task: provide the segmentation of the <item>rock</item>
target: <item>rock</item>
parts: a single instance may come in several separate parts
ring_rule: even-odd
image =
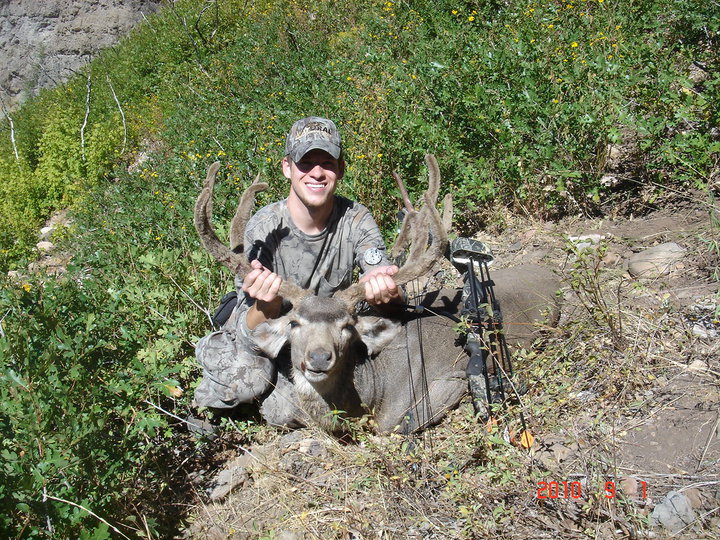
[[[204,470],[199,471],[195,471],[188,474],[187,478],[190,483],[197,486],[201,485],[204,481],[205,477],[204,474]]]
[[[301,540],[307,537],[303,534],[295,531],[285,530],[277,532],[275,538],[278,540]]]
[[[297,430],[296,431],[292,431],[282,436],[278,442],[278,446],[283,449],[283,453],[290,450],[296,450],[298,447],[298,443],[304,439],[306,435],[303,431]]]
[[[215,479],[213,484],[210,488],[209,498],[213,501],[217,501],[225,497],[235,488],[243,484],[249,479],[249,475],[244,467],[237,466],[221,471]]]
[[[41,241],[36,244],[36,248],[41,251],[49,251],[53,249],[55,247],[53,243],[49,241]]]
[[[581,250],[589,248],[593,248],[601,242],[601,240],[605,239],[605,235],[595,234],[587,234],[589,235],[573,236],[569,236],[568,240],[573,243],[578,250]]]
[[[578,400],[579,401],[585,403],[589,402],[597,398],[597,394],[591,391],[584,390],[577,392],[571,392],[568,396],[569,398]]]
[[[629,260],[628,271],[633,277],[654,278],[668,274],[685,255],[686,250],[674,242],[670,242],[661,244],[632,255]]]
[[[708,71],[706,71],[705,66],[697,63],[698,62],[693,62],[689,68],[688,77],[692,83],[696,85],[701,83],[707,80],[710,76]]]
[[[650,517],[650,525],[653,526],[661,525],[670,531],[674,533],[678,532],[695,521],[697,517],[687,496],[682,493],[674,491],[670,491],[660,503],[654,509]]]
[[[324,445],[319,441],[315,439],[304,439],[299,443],[298,452],[314,457],[325,457],[328,452]]]
[[[691,505],[695,509],[699,509],[703,507],[703,495],[701,491],[696,488],[683,489],[683,493],[687,498]]]
[[[49,240],[52,233],[55,229],[55,227],[53,226],[45,226],[40,229],[40,236],[41,240]]]
[[[713,339],[717,337],[717,331],[711,328],[707,328],[701,324],[694,324],[691,331],[693,335],[705,339]]]
[[[620,183],[620,181],[616,176],[607,174],[603,176],[600,180],[600,184],[605,187],[614,187]]]
[[[602,263],[606,266],[616,266],[622,261],[622,257],[617,253],[612,251],[608,251],[604,257],[603,256]]]
[[[199,437],[205,437],[211,441],[217,438],[215,434],[215,427],[207,421],[189,414],[185,419],[186,424],[190,432]]]
[[[568,447],[562,444],[557,443],[550,446],[549,450],[553,455],[556,461],[559,463],[566,461],[569,457],[573,455],[573,451]]]
[[[636,499],[638,496],[638,482],[636,478],[629,476],[620,478],[620,486],[622,490],[626,497],[630,499]]]
[[[708,369],[708,367],[704,360],[695,360],[689,364],[688,369],[695,372],[702,373],[706,372]]]
[[[494,270],[492,274],[495,295],[501,306],[504,326],[505,340],[510,347],[525,348],[529,349],[536,336],[537,323],[545,320],[550,327],[557,325],[559,318],[559,307],[562,299],[555,293],[561,289],[561,281],[548,267],[532,264],[524,264],[519,266]]]

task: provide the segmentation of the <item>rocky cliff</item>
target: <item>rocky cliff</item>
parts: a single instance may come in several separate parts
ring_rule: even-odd
[[[49,87],[64,81],[99,50],[115,43],[145,16],[157,10],[162,0],[0,0],[0,65],[4,66],[0,74],[0,97],[8,107],[16,105],[42,88]]]

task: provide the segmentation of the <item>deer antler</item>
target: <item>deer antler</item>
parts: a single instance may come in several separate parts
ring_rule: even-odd
[[[216,175],[221,163],[216,161],[208,169],[207,176],[202,190],[196,202],[194,213],[194,224],[204,247],[214,258],[226,266],[235,273],[242,275],[247,274],[251,268],[245,256],[239,253],[235,253],[226,246],[219,240],[212,224],[212,198]],[[253,201],[255,192],[266,188],[267,184],[258,184],[261,189],[252,192]]]
[[[412,237],[411,252],[406,262],[393,277],[396,284],[402,285],[430,271],[435,263],[443,256],[447,246],[447,233],[442,220],[435,206],[439,192],[440,174],[436,159],[432,154],[428,154],[425,158],[428,169],[429,182],[428,189],[423,196],[425,203],[422,209],[417,212],[410,212],[406,217],[405,221],[411,220],[408,226],[412,228],[409,233]],[[364,283],[355,283],[348,288],[338,293],[334,296],[344,301],[352,312],[355,304],[364,298]],[[428,231],[431,236],[431,245],[427,246]],[[404,222],[403,229],[407,229]]]
[[[252,183],[243,194],[237,208],[231,223],[229,235],[230,241],[230,249],[235,252],[244,252],[244,235],[246,225],[254,206],[256,194],[267,189],[267,183],[260,183],[260,173],[258,173]]]
[[[219,240],[212,224],[212,196],[217,172],[220,166],[220,162],[215,162],[209,167],[204,186],[196,202],[194,214],[194,224],[204,247],[212,256],[242,278],[252,270],[246,256],[244,242],[244,232],[248,221],[254,207],[256,194],[268,188],[267,183],[261,182],[259,173],[252,184],[244,191],[231,224],[230,237],[230,243],[233,249],[230,249]],[[293,304],[303,297],[309,295],[311,291],[303,289],[291,281],[283,280],[278,294]]]
[[[401,177],[395,171],[393,175],[400,190],[407,213],[402,223],[401,229],[390,252],[391,257],[395,259],[411,245],[411,251],[407,258],[409,260],[419,256],[427,246],[427,242],[423,242],[420,237],[423,231],[416,229],[416,222],[419,218],[420,211],[415,210],[410,200],[406,189]],[[447,193],[443,200],[443,212],[442,217],[443,227],[446,233],[450,231],[452,224],[453,210],[451,193]],[[434,183],[431,179],[427,192],[432,202],[433,207],[436,205],[439,192],[439,181]],[[439,171],[436,171],[437,177],[439,180]]]

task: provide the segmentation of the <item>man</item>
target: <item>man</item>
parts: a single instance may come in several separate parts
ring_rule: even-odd
[[[399,267],[389,264],[380,231],[366,207],[334,194],[345,170],[340,134],[332,120],[309,116],[295,123],[287,136],[282,172],[290,183],[288,198],[269,205],[259,210],[248,222],[245,233],[245,246],[253,269],[243,280],[236,278],[238,302],[230,317],[221,329],[201,339],[196,346],[196,356],[203,369],[203,378],[195,393],[195,403],[200,407],[229,408],[264,397],[272,390],[277,374],[274,362],[260,354],[255,347],[251,333],[262,322],[279,316],[289,308],[278,294],[283,279],[289,279],[321,296],[327,296],[350,285],[355,266],[362,271],[360,281],[365,284],[365,296],[368,304],[381,308],[385,305],[402,302],[402,292],[392,279]]]

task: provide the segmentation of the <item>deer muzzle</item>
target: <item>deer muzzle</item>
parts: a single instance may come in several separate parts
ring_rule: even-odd
[[[301,364],[301,370],[306,379],[312,383],[323,381],[329,377],[336,364],[335,357],[331,352],[324,350],[316,350],[308,352],[305,359]]]

